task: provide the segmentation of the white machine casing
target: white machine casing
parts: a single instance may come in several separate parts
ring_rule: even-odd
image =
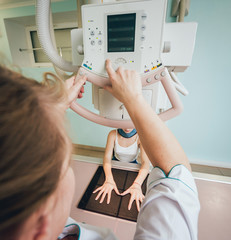
[[[136,70],[137,72],[142,73],[149,71],[160,63],[160,57],[166,8],[166,0],[144,0],[146,1],[121,2],[96,5],[82,5],[82,12],[83,35],[84,47],[84,60],[82,66],[87,68],[96,74],[107,76],[105,69],[105,59],[110,59],[114,65],[115,69],[121,65],[126,69]],[[116,52],[108,52],[108,21],[106,17],[116,15],[120,16],[124,14],[135,14],[135,32],[134,51]],[[117,26],[122,28],[124,26]]]
[[[82,106],[75,101],[70,106],[73,111],[95,123],[116,128],[134,128],[134,125],[130,119],[122,103],[118,101],[103,90],[103,86],[112,84],[109,79],[105,70],[105,60],[109,58],[112,61],[115,71],[120,65],[127,69],[137,70],[140,74],[144,97],[158,114],[161,119],[165,121],[175,117],[181,113],[183,109],[183,105],[175,89],[186,95],[186,90],[178,80],[175,73],[174,62],[175,57],[180,57],[177,60],[178,70],[182,71],[187,67],[194,49],[195,37],[195,25],[193,28],[194,32],[190,36],[194,37],[190,42],[191,46],[185,43],[186,48],[189,46],[188,56],[185,58],[179,43],[175,38],[170,37],[174,44],[168,41],[164,42],[164,36],[168,37],[164,31],[167,0],[119,1],[101,4],[97,4],[87,5],[82,7],[82,16],[83,28],[72,31],[73,57],[74,64],[63,59],[58,53],[51,36],[52,28],[50,24],[51,4],[51,0],[36,0],[36,17],[38,37],[41,45],[50,61],[59,69],[69,72],[78,72],[77,79],[83,75],[87,75],[87,80],[93,84],[93,103],[100,113],[99,115],[92,112]],[[167,96],[171,105],[168,109],[165,105]],[[177,25],[176,29],[182,33],[180,28]],[[188,35],[182,40],[187,41]],[[83,42],[81,43],[82,33],[83,35]],[[173,54],[176,49],[177,54]],[[63,78],[63,73],[59,75]],[[174,27],[169,29],[173,31]],[[164,62],[161,61],[163,56]],[[83,58],[81,67],[80,63]]]
[[[38,36],[41,45],[51,62],[59,69],[69,72],[78,72],[77,79],[83,75],[87,75],[87,80],[93,84],[93,103],[100,113],[99,115],[92,112],[82,106],[75,101],[70,106],[73,111],[95,123],[116,128],[133,128],[134,126],[127,113],[123,105],[112,96],[103,90],[104,86],[112,84],[109,79],[105,70],[105,60],[109,58],[112,62],[115,70],[121,65],[126,69],[136,70],[140,74],[144,97],[158,114],[161,119],[165,121],[175,117],[181,113],[183,109],[183,105],[176,91],[176,89],[186,96],[188,92],[178,80],[174,71],[184,71],[186,67],[190,64],[195,42],[196,24],[189,26],[193,30],[190,36],[189,44],[187,44],[188,36],[184,36],[184,47],[189,48],[186,59],[177,38],[171,36],[177,31],[183,36],[182,28],[175,25],[168,25],[170,29],[166,32],[164,31],[167,0],[114,1],[109,3],[87,5],[82,7],[82,15],[83,29],[72,30],[73,63],[64,60],[58,53],[51,35],[52,29],[50,21],[51,7],[51,0],[36,0],[36,17]],[[168,109],[165,102],[168,97],[171,106]],[[187,25],[183,31],[187,30]],[[166,36],[167,41],[163,40]],[[168,36],[170,31],[173,32]],[[83,41],[81,41],[83,35]]]
[[[105,59],[111,59],[115,71],[119,66],[123,66],[126,69],[135,70],[142,74],[149,73],[162,65],[160,57],[162,47],[166,8],[166,0],[147,0],[143,1],[109,3],[102,5],[83,5],[82,10],[83,36],[84,48],[84,58],[82,66],[97,75],[107,76],[105,69]],[[124,14],[135,14],[135,22],[134,51],[126,52],[108,52],[108,16],[113,16],[117,15],[121,16]],[[129,120],[130,118],[123,104],[116,99],[109,93],[102,88],[92,84],[92,90],[93,96],[92,96],[94,107],[99,110],[100,115],[109,119],[124,120],[122,119]],[[161,111],[167,107],[167,97],[161,83],[157,83],[143,87],[143,94],[146,100],[152,107],[157,112]]]
[[[163,49],[161,55],[162,62],[164,66],[168,68],[169,71],[179,72],[183,72],[191,65],[195,44],[197,28],[198,23],[194,22],[175,22],[171,23],[165,23],[163,37]]]
[[[167,0],[146,0],[144,1],[124,1],[100,4],[92,4],[82,6],[82,15],[83,29],[78,29],[72,30],[73,63],[79,65],[83,58],[82,67],[86,75],[90,74],[94,78],[98,77],[99,81],[94,80],[92,86],[92,99],[95,109],[99,110],[99,115],[107,119],[118,120],[129,120],[130,118],[123,104],[116,99],[109,93],[103,89],[104,84],[110,83],[105,79],[108,77],[105,68],[105,59],[111,59],[115,70],[120,66],[129,69],[138,71],[141,75],[143,87],[143,95],[146,100],[158,114],[162,113],[171,108],[172,103],[166,93],[166,81],[163,88],[161,79],[157,81],[163,68],[166,67],[171,74],[164,77],[174,80],[172,82],[178,91],[185,95],[189,94],[186,89],[181,90],[183,85],[177,81],[174,72],[183,72],[190,66],[194,49],[197,26],[197,23],[165,23],[165,19]],[[135,15],[134,49],[127,51],[109,51],[109,36],[108,17],[113,16],[121,16],[131,14]],[[172,95],[171,99],[178,98],[175,102],[175,113],[169,114],[173,117],[179,114],[182,110],[182,104],[179,104],[179,99],[176,94]],[[82,45],[84,49],[84,56],[79,54],[79,48]],[[166,115],[161,118],[165,121],[171,118]],[[155,79],[149,82],[153,75]],[[118,28],[122,27],[120,22]],[[85,112],[82,116],[87,115]],[[103,81],[100,77],[104,77]],[[98,84],[102,80],[102,83]]]

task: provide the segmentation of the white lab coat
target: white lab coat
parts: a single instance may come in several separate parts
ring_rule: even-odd
[[[192,174],[187,168],[182,165],[175,165],[167,176],[165,174],[160,168],[156,167],[152,170],[148,179],[146,196],[140,210],[137,221],[137,226],[134,240],[145,240],[149,239],[156,240],[196,240],[198,231],[198,218],[200,207],[197,190]]]
[[[68,220],[65,227],[63,231],[60,235],[58,239],[61,239],[68,235],[75,234],[79,232],[79,235],[78,240],[103,240],[101,239],[108,240],[117,240],[116,236],[113,233],[110,229],[99,227],[94,226],[83,223],[78,223],[74,220],[72,218],[68,218]]]

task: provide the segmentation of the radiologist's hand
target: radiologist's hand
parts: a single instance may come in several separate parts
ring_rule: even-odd
[[[111,199],[111,193],[113,190],[117,193],[116,194],[120,195],[120,194],[117,187],[115,182],[113,181],[107,182],[109,181],[105,181],[103,185],[95,190],[93,193],[95,193],[99,191],[98,195],[96,196],[95,200],[98,200],[102,194],[102,196],[100,202],[101,203],[103,202],[106,196],[107,195],[108,195],[107,198],[107,204],[109,204]]]
[[[137,183],[134,182],[132,186],[122,193],[121,196],[123,196],[130,193],[131,195],[130,200],[128,206],[128,210],[130,210],[132,205],[133,201],[136,201],[136,204],[138,212],[140,211],[140,202],[141,204],[144,198],[144,196],[142,192],[141,185]]]
[[[119,67],[116,73],[112,67],[111,62],[110,60],[106,60],[106,69],[111,82],[112,86],[105,86],[105,89],[111,93],[113,95],[120,101],[123,103],[125,103],[129,101],[136,101],[136,99],[140,96],[142,96],[142,87],[141,80],[139,75],[136,71],[126,70],[125,70],[121,67]]]
[[[78,79],[78,81],[76,81],[76,77],[74,76],[65,81],[65,86],[67,90],[68,98],[68,108],[70,107],[71,103],[77,99],[78,98],[82,98],[84,91],[84,85],[86,81],[86,77],[85,76]]]

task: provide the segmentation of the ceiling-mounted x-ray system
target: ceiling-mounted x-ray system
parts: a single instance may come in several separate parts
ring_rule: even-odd
[[[127,69],[135,70],[140,73],[143,89],[143,94],[146,100],[159,115],[162,120],[166,121],[176,116],[182,111],[183,107],[178,95],[176,89],[186,94],[184,87],[178,81],[174,72],[184,71],[190,65],[194,48],[197,25],[196,23],[165,23],[165,19],[167,0],[121,1],[117,1],[101,4],[88,4],[82,6],[82,29],[78,29],[72,30],[72,41],[73,63],[66,62],[59,56],[52,42],[49,23],[50,15],[50,5],[49,1],[43,0],[37,0],[37,15],[38,35],[42,46],[48,56],[55,66],[65,71],[72,72],[78,72],[78,75],[86,75],[88,81],[92,82],[93,90],[93,103],[95,108],[99,110],[99,115],[89,111],[75,102],[72,104],[71,108],[80,115],[94,122],[107,126],[118,128],[132,128],[134,127],[123,104],[116,99],[102,88],[110,83],[105,68],[105,59],[111,59],[115,71],[120,65]],[[167,106],[167,97],[171,104],[170,108],[166,110]]]

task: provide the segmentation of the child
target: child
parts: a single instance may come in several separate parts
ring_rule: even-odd
[[[102,196],[100,202],[101,204],[103,202],[106,195],[107,195],[107,204],[110,204],[111,195],[112,189],[119,195],[123,196],[129,193],[131,194],[130,200],[128,206],[128,208],[130,211],[133,201],[136,201],[137,210],[140,211],[140,202],[142,202],[144,198],[141,188],[142,184],[146,177],[149,171],[150,164],[147,156],[140,142],[136,129],[116,129],[118,130],[113,130],[109,133],[107,141],[103,163],[103,165],[105,176],[105,181],[103,185],[95,190],[93,193],[99,192],[95,199],[98,200],[100,196]],[[139,172],[136,178],[131,186],[127,190],[120,194],[117,187],[112,174],[111,167],[111,160],[115,160],[123,162],[138,163],[137,160],[139,154],[139,150],[141,157],[141,164]]]

